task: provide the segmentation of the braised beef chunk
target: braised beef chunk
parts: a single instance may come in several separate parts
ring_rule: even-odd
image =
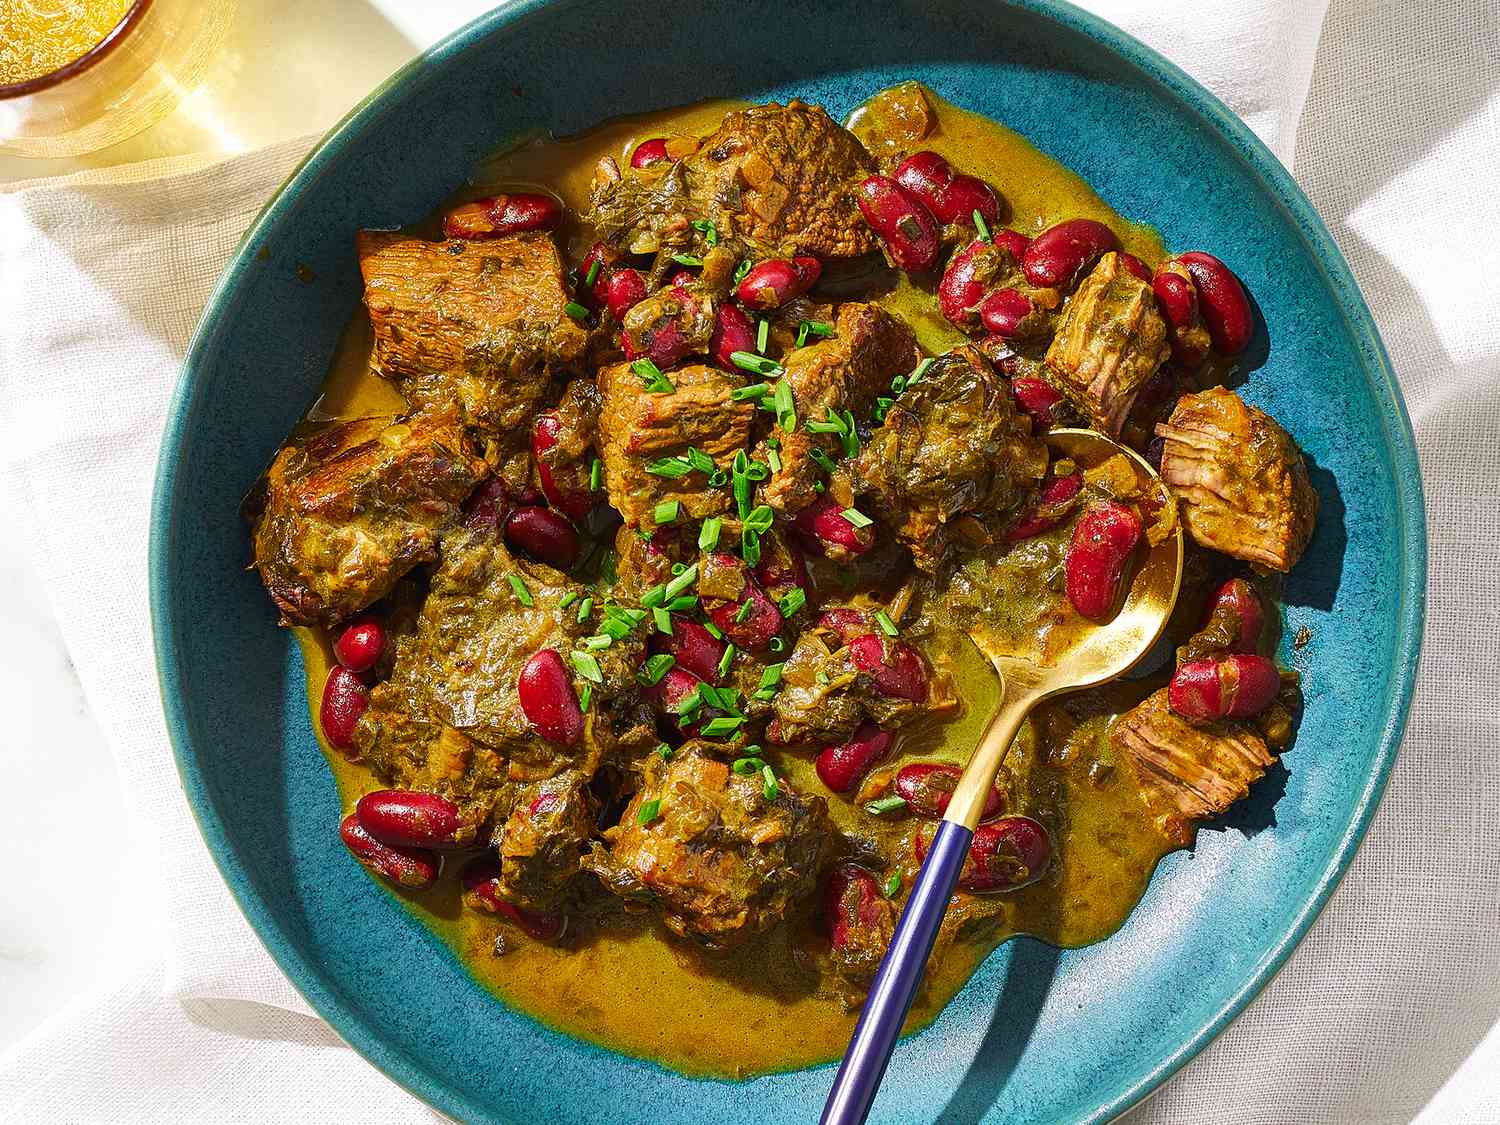
[[[1008,388],[985,357],[969,345],[938,357],[891,405],[881,426],[874,430],[853,467],[856,490],[872,495],[878,514],[895,529],[898,538],[909,547],[920,569],[935,571],[948,547],[948,522],[961,513],[999,513],[1015,507],[1045,474],[1048,460],[1045,444],[1030,435],[1030,421],[1017,411]]]
[[[598,376],[602,399],[599,423],[600,449],[610,501],[629,527],[654,527],[654,507],[663,500],[678,500],[684,515],[695,518],[722,513],[728,505],[729,490],[708,485],[712,469],[698,458],[705,457],[727,473],[736,452],[746,448],[754,410],[753,402],[732,400],[732,392],[745,383],[739,376],[709,365],[691,365],[671,370],[666,376],[671,390],[655,391],[628,361],[605,368]]]
[[[831,875],[824,893],[825,922],[830,936],[829,964],[838,978],[849,985],[865,985],[873,978],[893,937],[899,912],[898,904],[882,894],[872,873],[852,863],[840,865]]]
[[[550,234],[527,233],[486,241],[452,240],[436,244],[394,233],[363,231],[358,236],[358,248],[365,285],[365,298],[374,334],[374,368],[397,384],[412,405],[461,411],[465,421],[499,444],[513,448],[524,445],[531,416],[544,399],[552,371],[574,364],[584,353],[587,333],[567,315],[561,261]]]
[[[689,741],[667,761],[649,754],[642,765],[641,786],[616,827],[608,831],[609,850],[597,846],[586,864],[617,895],[654,902],[669,929],[711,948],[726,949],[784,919],[812,894],[834,835],[823,798],[801,796],[780,778],[771,797],[763,773],[738,774],[711,754],[708,744]]]
[[[507,820],[497,833],[501,867],[500,886],[506,900],[528,909],[548,912],[560,906],[576,876],[594,830],[597,809],[589,788],[589,774],[578,770],[569,770],[557,776],[522,789]]]
[[[1157,425],[1157,432],[1164,440],[1160,474],[1182,502],[1182,519],[1194,540],[1202,546],[1285,573],[1297,562],[1312,536],[1319,500],[1311,485],[1301,453],[1287,432],[1264,412],[1246,405],[1232,390],[1213,388],[1181,397],[1168,422]]]
[[[703,140],[697,151],[676,162],[656,164],[596,185],[589,221],[606,241],[635,253],[653,253],[665,246],[688,244],[691,221],[712,222],[721,238],[744,242],[759,257],[804,254],[826,257],[848,257],[870,252],[876,245],[857,208],[852,189],[876,169],[873,160],[854,136],[831,119],[822,108],[794,100],[787,105],[767,104],[733,111],[726,116],[717,131]]]
[[[778,432],[781,466],[762,486],[760,498],[778,512],[789,516],[811,504],[818,494],[813,485],[824,473],[812,454],[819,448],[834,462],[845,455],[839,434],[811,432],[805,421],[843,420],[850,427],[867,420],[878,396],[886,392],[893,377],[911,372],[920,357],[911,328],[875,304],[854,302],[843,305],[836,314],[834,337],[788,353],[783,379],[791,388],[797,413],[805,422],[792,433]],[[770,462],[763,444],[755,456],[761,462]]]
[[[1190,841],[1196,821],[1224,811],[1248,793],[1249,788],[1275,760],[1260,734],[1249,725],[1226,720],[1207,724],[1192,724],[1169,710],[1168,691],[1164,687],[1121,717],[1111,731],[1111,743],[1133,766],[1152,815],[1169,839],[1185,844]]]
[[[1124,267],[1117,252],[1106,253],[1064,307],[1056,333],[1045,357],[1059,388],[1091,423],[1109,436],[1117,436],[1139,391],[1171,353],[1165,326],[1150,285]]]
[[[350,616],[387,594],[401,577],[418,564],[436,558],[440,531],[457,521],[460,504],[487,471],[483,461],[467,453],[462,433],[446,420],[419,415],[405,421],[379,416],[345,423],[291,441],[280,450],[255,493],[252,506],[258,507],[253,542],[254,562],[285,623],[331,625]]]
[[[624,346],[627,356],[650,358],[663,369],[690,355],[707,353],[715,322],[713,299],[676,286],[665,286],[631,308],[623,320]]]

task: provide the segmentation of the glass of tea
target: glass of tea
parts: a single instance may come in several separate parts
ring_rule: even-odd
[[[0,0],[0,154],[39,157],[78,156],[123,141],[161,120],[203,78],[232,21],[236,0]]]

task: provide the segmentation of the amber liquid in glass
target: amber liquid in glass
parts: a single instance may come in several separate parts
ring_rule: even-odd
[[[18,84],[54,72],[79,58],[100,42],[123,17],[130,6],[131,0],[0,0],[0,85]]]

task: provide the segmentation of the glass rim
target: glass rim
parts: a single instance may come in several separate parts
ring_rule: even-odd
[[[129,8],[114,26],[95,44],[81,55],[57,69],[18,83],[0,84],[0,101],[34,94],[60,84],[89,69],[108,55],[125,39],[144,15],[154,0],[134,0]]]

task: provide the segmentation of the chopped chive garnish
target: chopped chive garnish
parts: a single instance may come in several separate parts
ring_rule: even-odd
[[[682,478],[692,471],[692,467],[686,459],[678,457],[664,457],[647,465],[645,471],[650,474],[668,478]]]
[[[661,801],[658,797],[642,802],[637,815],[637,826],[644,826],[650,823],[658,817],[660,811]]]
[[[716,488],[721,487],[727,482],[728,478],[727,474],[721,469],[716,469],[709,475],[708,484],[712,487]]]
[[[592,287],[594,284],[600,272],[601,264],[599,260],[595,259],[590,264],[584,279],[584,283],[586,287]]]
[[[680,716],[689,717],[697,711],[703,704],[701,690],[704,685],[700,684],[680,698],[677,705],[677,712]]]
[[[883,422],[891,405],[894,403],[894,399],[887,396],[879,396],[876,400],[876,404],[873,414],[874,420],[878,423]]]
[[[658,744],[654,752],[664,760],[669,760],[673,752],[672,748],[667,743],[663,742]]]
[[[597,660],[593,654],[574,650],[570,654],[570,659],[576,671],[587,680],[597,683],[602,683],[602,673]]]
[[[508,581],[516,598],[520,601],[523,606],[532,607],[535,603],[532,595],[524,579],[516,575],[509,575]]]
[[[706,631],[717,640],[723,640],[724,636],[721,630],[712,621],[708,621],[703,624]]]
[[[785,648],[785,641],[779,636],[773,636],[767,646],[769,651],[776,653],[782,652]]]
[[[741,624],[747,621],[753,608],[753,602],[747,599],[740,605],[735,614],[733,619],[736,624]]]
[[[764,481],[769,475],[770,471],[766,464],[755,460],[749,462],[745,472],[746,477],[753,481]]]
[[[694,563],[667,583],[665,592],[668,599],[673,598],[682,593],[696,582],[698,577],[698,565]]]
[[[887,899],[892,899],[899,893],[902,883],[902,877],[899,871],[893,871],[884,882],[882,886],[883,893]],[[974,217],[982,222],[982,218],[977,210]],[[989,237],[986,232],[985,238]]]
[[[687,267],[697,268],[703,266],[703,260],[698,257],[690,255],[678,253],[671,256],[671,260],[675,263]]]
[[[670,571],[673,576],[679,576],[687,570],[687,564],[681,562],[677,562],[672,564]]]
[[[917,365],[910,374],[906,376],[905,385],[909,387],[916,384],[923,376],[935,361],[934,357],[924,357]]]
[[[763,796],[766,801],[776,800],[779,790],[777,779],[770,765],[765,765],[761,771],[763,779]]]
[[[770,690],[779,687],[781,682],[784,663],[777,663],[766,666],[763,670],[757,690]]]
[[[579,595],[576,590],[568,590],[559,601],[559,608],[566,608],[578,599]]]
[[[766,765],[763,759],[754,755],[747,755],[734,761],[731,768],[736,774],[747,775],[760,772]],[[746,750],[753,749],[747,746]]]
[[[835,334],[834,326],[828,322],[817,320],[811,320],[802,322],[806,329],[808,335],[826,338],[831,337]]]
[[[680,512],[680,502],[675,499],[660,501],[655,505],[653,513],[655,522],[659,525],[673,523],[678,519]]]
[[[754,567],[759,564],[761,557],[760,534],[748,526],[742,530],[741,547],[741,556],[749,567]]]
[[[809,458],[826,471],[832,473],[836,471],[837,467],[830,457],[821,449],[814,447],[808,450]]]
[[[809,419],[805,425],[807,431],[815,434],[832,433],[841,433],[843,429],[842,422],[833,420],[821,421],[814,419]]]
[[[738,264],[733,275],[733,281],[737,284],[743,280],[748,274],[753,267],[753,262],[749,259],[745,259]]]
[[[693,220],[690,225],[705,237],[705,240],[710,247],[718,245],[719,237],[715,224],[708,220]]]
[[[907,806],[906,800],[898,796],[892,795],[867,803],[864,807],[867,812],[873,815],[882,815],[886,813],[904,810]]]
[[[733,476],[732,491],[736,506],[736,513],[742,520],[748,515],[750,508],[750,498],[753,487],[753,483],[745,472],[736,472]]]
[[[861,445],[852,412],[846,409],[842,414],[844,425],[840,438],[846,457],[853,457],[858,455]]]
[[[731,353],[730,359],[736,366],[753,373],[765,376],[778,377],[784,373],[784,368],[778,363],[766,357],[743,351],[736,351]]]
[[[663,653],[654,655],[648,658],[637,672],[637,678],[643,683],[649,686],[657,684],[676,663],[675,657],[670,654]]]
[[[894,394],[899,396],[905,390],[907,383],[907,376],[901,375],[894,377],[891,383],[891,389]]]
[[[794,346],[800,348],[805,345],[809,331],[809,322],[803,320],[799,325],[795,340]]]
[[[767,349],[769,333],[769,321],[763,318],[758,323],[756,343],[756,349],[759,354],[765,355]]]
[[[718,674],[721,678],[727,675],[732,664],[737,651],[735,645],[731,643],[726,648],[718,664]]]
[[[698,541],[699,550],[710,551],[715,549],[718,543],[722,527],[722,518],[714,516],[706,518],[701,525]]]
[[[806,602],[806,593],[801,587],[795,587],[790,591],[781,597],[778,604],[783,616],[790,617],[802,609]]]
[[[594,604],[592,597],[585,597],[580,604],[577,614],[577,621],[580,623],[586,622],[592,612]]]
[[[602,460],[596,456],[592,461],[590,469],[589,487],[591,491],[598,491],[602,487],[603,467]]]
[[[672,393],[676,388],[653,361],[648,358],[641,358],[632,362],[631,367],[633,373],[643,380],[648,391],[652,393]]]
[[[593,685],[586,683],[581,692],[579,698],[579,702],[580,710],[585,712],[589,710],[591,702],[593,690]]]
[[[980,210],[975,209],[972,214],[973,221],[980,239],[987,242],[991,240],[991,232]]]
[[[658,632],[671,636],[673,631],[670,613],[663,607],[658,607],[652,610],[654,623]]]
[[[582,320],[587,318],[589,314],[588,309],[580,303],[570,301],[565,304],[564,309],[565,313],[570,317],[576,320]]]
[[[769,383],[761,382],[735,388],[731,392],[731,401],[742,401],[750,399],[760,399],[772,389]]]
[[[665,584],[659,584],[647,590],[640,598],[641,605],[649,609],[663,605],[667,597]]]
[[[846,521],[856,528],[863,528],[871,526],[874,521],[854,507],[850,507],[842,510],[841,514]]]
[[[778,448],[773,445],[768,447],[767,454],[767,458],[771,472],[780,472],[782,468],[782,463],[780,457]]]
[[[820,670],[815,675],[816,681],[821,685],[827,686],[831,683],[830,679],[826,671]]]
[[[774,404],[779,428],[785,432],[790,433],[795,431],[797,422],[792,392],[789,383],[782,381],[777,384],[774,396]]]
[[[885,634],[893,637],[898,635],[899,630],[884,609],[876,611],[874,615],[876,622]]]
[[[668,602],[665,608],[674,613],[688,612],[697,607],[698,599],[696,595],[681,595]]]
[[[705,473],[712,473],[717,467],[714,461],[705,453],[694,446],[690,446],[683,457],[689,466],[694,470]]]
[[[607,633],[601,633],[584,638],[583,645],[586,650],[596,651],[608,648],[616,638]]]
[[[701,729],[701,733],[704,737],[713,738],[731,734],[737,731],[745,722],[743,718],[728,716],[721,716],[709,720]]]
[[[771,528],[774,518],[774,513],[768,505],[757,505],[745,518],[745,527],[758,533],[763,533]]]

